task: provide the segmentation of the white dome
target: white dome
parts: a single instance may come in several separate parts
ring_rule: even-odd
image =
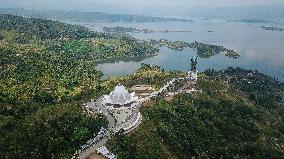
[[[135,93],[131,93],[131,94],[127,91],[123,85],[120,85],[116,86],[114,90],[108,95],[106,95],[104,96],[106,100],[107,103],[114,104],[124,105],[132,102],[138,100],[138,98],[139,97],[135,96]]]
[[[114,96],[119,95],[126,96],[131,95],[129,93],[123,85],[119,85],[117,86],[116,86],[114,90],[110,93],[110,96]]]

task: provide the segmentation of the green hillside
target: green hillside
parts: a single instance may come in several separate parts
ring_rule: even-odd
[[[93,118],[84,116],[80,107],[83,99],[89,99],[89,96],[95,96],[101,92],[97,89],[99,85],[99,80],[102,73],[96,70],[94,61],[101,61],[110,58],[141,56],[147,56],[156,53],[157,49],[148,43],[140,42],[132,37],[122,36],[93,32],[81,26],[75,26],[55,21],[32,18],[26,18],[10,15],[0,15],[0,116],[0,153],[2,158],[53,158],[66,157],[70,158],[78,147],[91,137],[99,130],[101,126],[106,126],[106,122],[104,118],[100,116]]]
[[[201,74],[197,86],[204,93],[192,94],[183,94],[175,96],[173,100],[169,101],[162,99],[158,99],[153,101],[142,109],[143,121],[139,128],[128,135],[117,134],[115,139],[109,143],[109,147],[117,154],[119,158],[155,158],[159,159],[164,158],[218,158],[284,158],[284,104],[281,100],[281,93],[283,90],[283,85],[269,77],[260,73],[256,73],[238,68],[236,69],[230,68],[223,71],[208,70]],[[228,77],[232,79],[227,84]],[[253,73],[251,77],[246,75]]]

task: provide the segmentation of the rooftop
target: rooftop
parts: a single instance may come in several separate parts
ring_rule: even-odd
[[[131,103],[135,101],[138,101],[138,97],[134,94],[136,93],[129,93],[123,85],[117,85],[113,91],[108,95],[104,95],[104,98],[107,104],[108,103],[114,105],[125,105]]]

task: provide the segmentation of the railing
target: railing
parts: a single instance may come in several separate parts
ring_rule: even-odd
[[[176,82],[179,82],[185,79],[183,78],[175,78],[171,80],[172,81],[167,82],[167,84],[160,88],[158,91],[152,92],[150,96],[146,97],[139,101],[143,102],[142,103],[149,100],[154,97],[156,97],[160,94],[165,93],[163,92],[168,91],[168,88],[172,86],[175,86],[176,84]]]

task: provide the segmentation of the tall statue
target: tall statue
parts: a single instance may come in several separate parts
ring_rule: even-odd
[[[197,63],[197,57],[192,57],[191,60],[191,71],[188,72],[187,79],[191,82],[197,81],[198,76],[197,78],[197,76],[198,72],[196,67]]]
[[[197,57],[192,57],[191,60],[191,71],[194,71],[195,73],[196,69],[197,61]]]

